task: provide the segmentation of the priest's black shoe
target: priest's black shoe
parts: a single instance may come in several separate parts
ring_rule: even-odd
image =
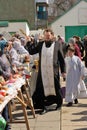
[[[42,115],[46,113],[47,113],[47,109],[43,109],[40,113],[40,115]]]
[[[74,101],[75,104],[78,104],[78,100],[76,98]]]
[[[56,110],[60,110],[62,106],[57,105],[55,109]]]

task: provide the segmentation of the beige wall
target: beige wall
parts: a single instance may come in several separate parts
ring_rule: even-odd
[[[65,37],[65,26],[72,26],[83,25],[87,25],[87,22],[85,19],[86,22],[84,23],[80,22],[83,21],[81,20],[82,18],[82,14],[84,11],[81,13],[80,11],[82,10],[80,9],[87,9],[87,2],[83,1],[80,2],[80,3],[75,6],[70,10],[66,13],[64,14],[66,15],[63,15],[58,19],[50,25],[56,35],[60,35],[59,34],[64,37]],[[83,20],[85,16],[87,16],[87,12],[86,11],[83,17]],[[78,14],[80,13],[80,15]],[[81,19],[79,19],[80,17]]]
[[[21,33],[20,30],[21,28],[28,36],[30,32],[30,30],[28,24],[25,22],[14,22],[10,23],[9,21],[8,27],[1,27],[0,29],[0,33],[5,32],[3,31],[8,32],[17,32]]]

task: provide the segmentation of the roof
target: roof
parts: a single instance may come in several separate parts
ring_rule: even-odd
[[[73,5],[75,6],[73,6],[61,15],[56,17],[54,20],[55,21],[51,21],[53,22],[49,24],[49,26],[59,19],[61,17],[71,10],[73,8],[79,4],[79,3],[83,1],[87,2],[87,0],[77,0],[79,1],[75,4]]]

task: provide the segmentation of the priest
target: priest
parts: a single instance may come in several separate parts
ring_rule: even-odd
[[[65,65],[64,58],[62,50],[62,47],[60,43],[56,40],[54,36],[54,32],[50,29],[48,28],[44,30],[43,35],[43,39],[38,42],[36,42],[33,38],[33,42],[31,38],[32,37],[28,37],[27,47],[29,52],[29,54],[33,55],[34,54],[39,53],[39,65],[37,81],[36,85],[36,89],[33,96],[33,101],[37,103],[42,109],[42,112],[39,114],[43,114],[47,112],[47,110],[45,106],[48,105],[55,103],[57,104],[57,105],[56,109],[61,108],[63,101],[62,94],[60,88],[60,75],[59,71],[61,70],[61,73],[64,79],[65,75]]]

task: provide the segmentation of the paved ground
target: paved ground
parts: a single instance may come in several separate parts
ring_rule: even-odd
[[[87,130],[87,99],[79,99],[79,104],[78,105],[74,105],[71,107],[66,107],[65,104],[63,105],[62,110],[62,121],[61,119],[62,123],[61,122],[62,126],[62,129],[60,130]]]
[[[53,106],[51,106],[50,109],[50,111],[43,115],[41,115],[37,113],[39,111],[36,111],[36,117],[34,120],[32,113],[31,114],[30,110],[27,110],[29,122],[30,128],[30,130],[60,130],[60,126],[61,128],[60,124],[61,110],[55,110],[57,111],[53,110],[51,112],[51,108],[53,108]],[[18,123],[20,124],[17,123],[15,124],[11,124],[11,129],[14,130],[27,130],[26,127],[25,123]],[[20,109],[14,112],[13,113],[14,118],[18,120],[19,118],[20,120],[24,119],[22,111]]]
[[[71,107],[66,107],[66,103],[64,101],[63,106],[61,110],[54,111],[50,111],[47,113],[43,115],[39,115],[36,110],[36,118],[34,119],[32,114],[29,109],[27,112],[28,112],[28,116],[30,128],[30,130],[87,130],[87,99],[79,99],[79,101],[78,105],[75,104]],[[15,123],[17,124],[11,124],[11,129],[14,130],[27,130],[26,127],[25,123],[19,123],[21,124]],[[23,114],[19,106],[18,110],[14,112],[14,116],[17,120],[18,119],[22,120],[23,118]],[[66,85],[64,84],[66,83],[62,82],[62,87]],[[52,106],[51,107],[52,109]]]
[[[79,99],[78,98],[79,102],[78,104],[73,104],[73,106],[71,107],[66,107],[65,99],[64,98],[63,106],[61,112],[61,130],[87,130],[87,98],[83,99]],[[65,86],[65,82],[62,82],[62,87]]]

